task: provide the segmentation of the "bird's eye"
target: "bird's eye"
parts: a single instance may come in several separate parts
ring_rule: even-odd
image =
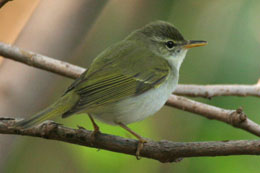
[[[166,48],[172,49],[175,45],[176,44],[172,41],[168,41],[164,44],[168,47]]]

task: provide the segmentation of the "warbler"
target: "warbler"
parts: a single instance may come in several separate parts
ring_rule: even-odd
[[[118,125],[125,129],[135,136],[139,141],[136,152],[136,156],[138,157],[143,146],[146,140],[125,125],[142,120],[160,110],[166,102],[170,95],[175,89],[178,83],[179,75],[179,69],[189,48],[207,45],[207,41],[195,40],[185,40],[181,33],[170,23],[163,21],[156,21],[132,32],[123,40],[107,48],[96,57],[88,69],[77,79],[72,84],[56,102],[42,111],[27,119],[18,122],[16,126],[23,128],[27,128],[58,116],[65,118],[77,113],[82,112],[87,113],[94,127],[93,137],[99,132],[99,128],[93,119],[98,119],[106,123],[113,125]]]

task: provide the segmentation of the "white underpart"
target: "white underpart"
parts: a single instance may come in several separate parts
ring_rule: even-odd
[[[128,124],[145,119],[145,118],[154,114],[161,109],[168,99],[170,95],[175,89],[177,85],[178,81],[178,74],[170,74],[168,80],[164,83],[160,85],[160,87],[152,89],[138,96],[128,98],[118,103],[114,103],[106,106],[102,111],[94,113],[94,117],[106,123],[114,125],[118,123]],[[173,57],[167,58],[170,64],[175,66],[179,71],[180,66],[185,56],[187,51],[183,51],[178,57]]]

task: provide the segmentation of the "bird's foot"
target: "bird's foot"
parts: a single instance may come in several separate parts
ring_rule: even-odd
[[[98,126],[94,126],[94,130],[91,134],[91,143],[93,144],[95,142],[97,135],[101,134],[101,133]]]
[[[137,160],[140,160],[141,159],[140,154],[140,153],[144,146],[144,143],[148,143],[147,142],[145,139],[141,138],[140,137],[137,148],[136,155]]]

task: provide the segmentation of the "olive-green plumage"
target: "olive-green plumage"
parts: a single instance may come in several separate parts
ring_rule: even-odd
[[[59,99],[53,104],[35,115],[16,124],[16,126],[27,128],[44,121],[63,114],[72,108],[74,104],[76,104],[79,99],[79,96],[73,92],[70,92]]]
[[[188,50],[184,47],[190,43],[184,39],[177,29],[170,24],[162,21],[157,21],[137,30],[133,32],[125,39],[118,43],[108,48],[104,51],[94,60],[89,69],[78,78],[67,90],[62,97],[49,107],[32,117],[19,123],[17,126],[28,127],[54,117],[57,116],[67,117],[78,112],[86,112],[94,115],[94,117],[111,124],[123,123],[126,124],[143,119],[151,114],[153,114],[161,108],[171,93],[177,87],[179,69],[187,51]]]
[[[153,54],[141,45],[136,48],[136,42],[130,41],[124,41],[114,46],[105,52],[105,54],[101,54],[93,63],[88,72],[84,75],[83,79],[70,89],[67,93],[73,91],[80,96],[79,100],[71,110],[64,115],[70,115],[75,112],[85,109],[89,112],[94,109],[102,109],[102,105],[120,101],[122,99],[139,95],[152,88],[158,87],[167,77],[171,68],[167,61]],[[137,58],[139,60],[133,60]]]

